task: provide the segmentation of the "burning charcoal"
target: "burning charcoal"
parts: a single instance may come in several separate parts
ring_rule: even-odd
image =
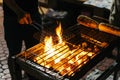
[[[63,62],[63,63],[68,61],[68,59],[66,58],[64,58],[60,60]]]
[[[65,75],[68,71],[65,69],[60,72],[61,75]]]
[[[74,64],[70,64],[70,68],[73,72],[76,67],[76,65]]]
[[[66,63],[62,66],[65,68],[66,68],[71,65],[70,64],[70,63]]]
[[[94,50],[92,50],[96,53],[99,52],[99,48],[95,45],[94,46]]]
[[[53,66],[55,64],[54,61],[46,61],[46,66],[49,68]]]
[[[84,42],[83,41],[82,46],[83,49],[87,47],[88,46],[86,42]]]
[[[91,48],[87,48],[88,53],[89,52],[93,50]]]
[[[99,52],[99,50],[100,49],[96,48],[94,50],[95,53]]]
[[[95,54],[93,52],[89,52],[87,55],[90,57]]]
[[[103,47],[107,47],[108,45],[108,43],[104,42],[100,45]]]

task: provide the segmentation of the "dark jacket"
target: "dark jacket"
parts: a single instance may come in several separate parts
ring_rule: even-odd
[[[32,15],[35,15],[35,13],[38,13],[38,0],[15,0],[18,5],[19,6],[24,10]],[[3,0],[3,4],[4,16],[9,16],[13,17],[11,16],[16,17],[16,14],[8,7],[7,6],[4,2],[4,0]]]

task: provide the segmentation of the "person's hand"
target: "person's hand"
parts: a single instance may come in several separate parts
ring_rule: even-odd
[[[23,16],[18,18],[19,23],[22,24],[31,24],[32,22],[32,21],[31,17],[29,13],[25,13]]]

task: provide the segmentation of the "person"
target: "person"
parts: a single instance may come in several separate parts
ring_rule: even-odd
[[[8,60],[8,67],[10,72],[11,78],[11,80],[22,80],[22,72],[21,74],[22,69],[20,67],[14,60],[12,57],[20,53],[22,48],[23,41],[24,41],[26,49],[27,49],[39,43],[39,40],[35,39],[33,36],[36,31],[38,31],[30,24],[34,24],[32,23],[35,22],[39,24],[41,24],[41,15],[38,8],[39,4],[38,6],[38,0],[3,0],[3,5],[4,23],[3,21],[4,27],[4,34],[6,43],[9,51]],[[31,76],[30,79],[31,80],[36,80],[34,79],[36,78],[32,79],[32,77]],[[40,30],[42,29],[40,28],[39,28]]]
[[[110,24],[116,26],[116,27],[120,27],[120,0],[113,0],[112,5],[110,12],[109,21]]]

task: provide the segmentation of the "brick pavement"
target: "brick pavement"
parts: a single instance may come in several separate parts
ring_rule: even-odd
[[[3,34],[4,36],[3,22],[3,12],[1,6],[0,9],[0,80],[11,80],[11,78],[9,72],[7,62],[8,51],[5,40],[4,41],[4,37]],[[98,69],[102,71],[106,69],[106,68],[110,66],[110,63],[111,65],[114,61],[114,60],[106,58],[107,59],[105,59],[102,61],[92,69],[84,76],[82,80],[85,80],[86,76],[88,75],[97,69],[98,71]],[[113,76],[111,76],[106,80],[112,80],[113,78]],[[88,80],[90,80],[89,78]]]
[[[8,51],[5,40],[4,41],[4,37],[3,34],[4,36],[3,22],[3,11],[1,6],[0,9],[0,80],[11,80],[11,79],[8,68],[7,61]]]

